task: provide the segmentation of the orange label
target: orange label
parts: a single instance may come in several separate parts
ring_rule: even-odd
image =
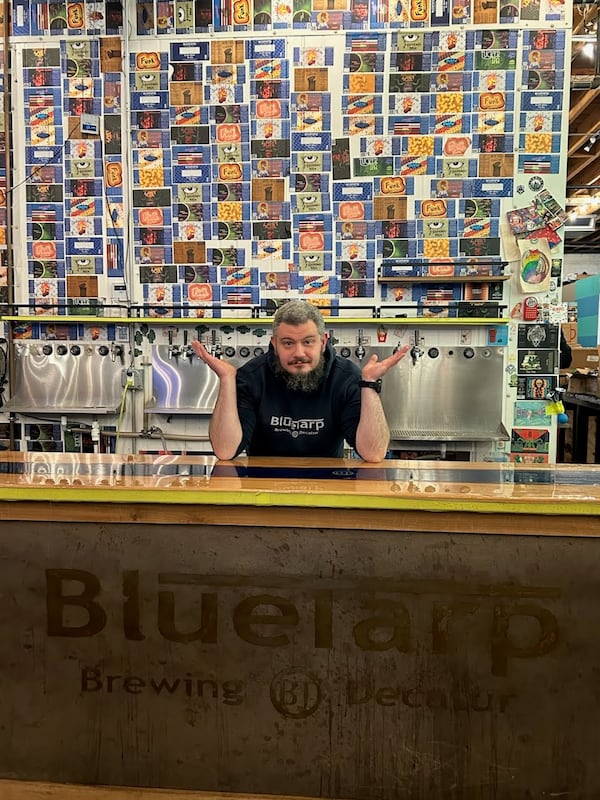
[[[111,187],[120,186],[122,183],[122,166],[120,162],[111,162],[106,164],[106,177],[107,185]]]
[[[217,142],[234,142],[241,141],[241,131],[239,125],[231,123],[224,123],[217,126]]]
[[[234,181],[242,179],[242,170],[240,165],[236,163],[219,164],[219,178],[224,181]]]
[[[158,53],[154,52],[141,52],[136,55],[136,68],[140,70],[155,70],[160,68],[160,57]]]
[[[274,99],[258,100],[256,106],[256,115],[258,118],[277,119],[281,117],[281,105],[279,100]]]
[[[424,21],[428,19],[428,4],[427,0],[411,0],[410,9],[410,15],[412,20],[419,21]]]
[[[56,245],[54,242],[32,242],[32,254],[35,259],[55,259],[57,254]]]
[[[445,218],[447,215],[447,210],[446,203],[442,200],[439,199],[435,200],[428,199],[423,201],[421,207],[421,212],[423,217],[432,218]]]
[[[299,239],[299,245],[301,250],[322,250],[324,246],[324,239],[322,234],[318,232],[305,232],[300,234]]]
[[[163,213],[161,208],[145,208],[140,210],[139,217],[140,224],[144,226],[159,226],[163,225]]]
[[[381,194],[386,195],[390,195],[405,194],[406,190],[406,184],[404,178],[397,176],[392,177],[382,177],[380,184]]]
[[[481,109],[485,111],[494,111],[503,110],[505,107],[505,99],[503,93],[497,92],[493,92],[489,93],[484,93],[480,94],[479,103]]]
[[[470,139],[465,136],[452,136],[447,139],[444,145],[444,153],[449,156],[464,155],[467,151],[470,145]]]
[[[454,265],[450,262],[446,264],[441,263],[428,266],[428,271],[430,276],[441,277],[449,277],[454,275]]]
[[[200,283],[191,283],[188,287],[188,300],[195,302],[208,302],[212,301],[212,288],[210,284]]]
[[[72,3],[67,5],[67,22],[68,28],[75,29],[80,29],[84,27],[84,16],[83,3]]]
[[[339,210],[340,219],[345,220],[356,220],[364,218],[364,207],[362,202],[354,201],[348,201],[340,203]]]
[[[250,24],[250,6],[248,0],[236,0],[233,5],[233,20],[234,24],[242,25],[245,24]]]

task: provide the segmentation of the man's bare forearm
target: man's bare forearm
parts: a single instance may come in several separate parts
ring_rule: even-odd
[[[371,389],[364,387],[361,391],[361,412],[356,434],[356,449],[358,453],[365,461],[376,462],[384,459],[389,445],[390,434],[383,407],[379,395]]]
[[[385,458],[390,443],[390,433],[380,396],[373,388],[361,387],[361,411],[356,436],[356,450],[365,461],[379,461]],[[374,353],[362,367],[362,381],[373,382],[383,378],[390,369],[395,368],[411,347],[407,344],[398,348],[386,359],[379,361],[378,356]]]
[[[237,408],[237,396],[235,375],[222,378],[220,382],[218,396],[209,426],[209,437],[216,456],[222,460],[228,460],[235,456],[242,438],[242,431]]]

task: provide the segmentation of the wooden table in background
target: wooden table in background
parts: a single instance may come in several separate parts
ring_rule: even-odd
[[[600,398],[596,396],[565,393],[562,399],[571,424],[570,430],[571,450],[571,459],[574,464],[600,463],[600,425],[598,425],[598,418],[600,414]],[[559,431],[559,447],[558,460],[563,463],[565,459],[565,437],[564,432]]]

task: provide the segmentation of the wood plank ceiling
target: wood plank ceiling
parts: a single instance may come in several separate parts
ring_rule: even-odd
[[[565,253],[600,253],[600,41],[598,24],[600,0],[594,2],[583,4],[575,2],[573,15],[573,41],[571,59],[571,78],[567,180],[567,209],[572,216],[566,229]],[[582,272],[586,266],[582,264]]]

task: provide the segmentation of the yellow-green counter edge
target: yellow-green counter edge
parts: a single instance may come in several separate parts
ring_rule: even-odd
[[[413,498],[354,495],[313,491],[309,494],[302,492],[251,490],[225,490],[213,491],[209,489],[200,491],[150,487],[115,488],[103,487],[4,487],[0,489],[0,503],[5,501],[99,503],[115,503],[218,506],[293,507],[434,512],[463,512],[595,516],[600,512],[598,500],[549,500],[534,502],[529,499],[476,500],[464,498],[434,498],[420,493]]]

